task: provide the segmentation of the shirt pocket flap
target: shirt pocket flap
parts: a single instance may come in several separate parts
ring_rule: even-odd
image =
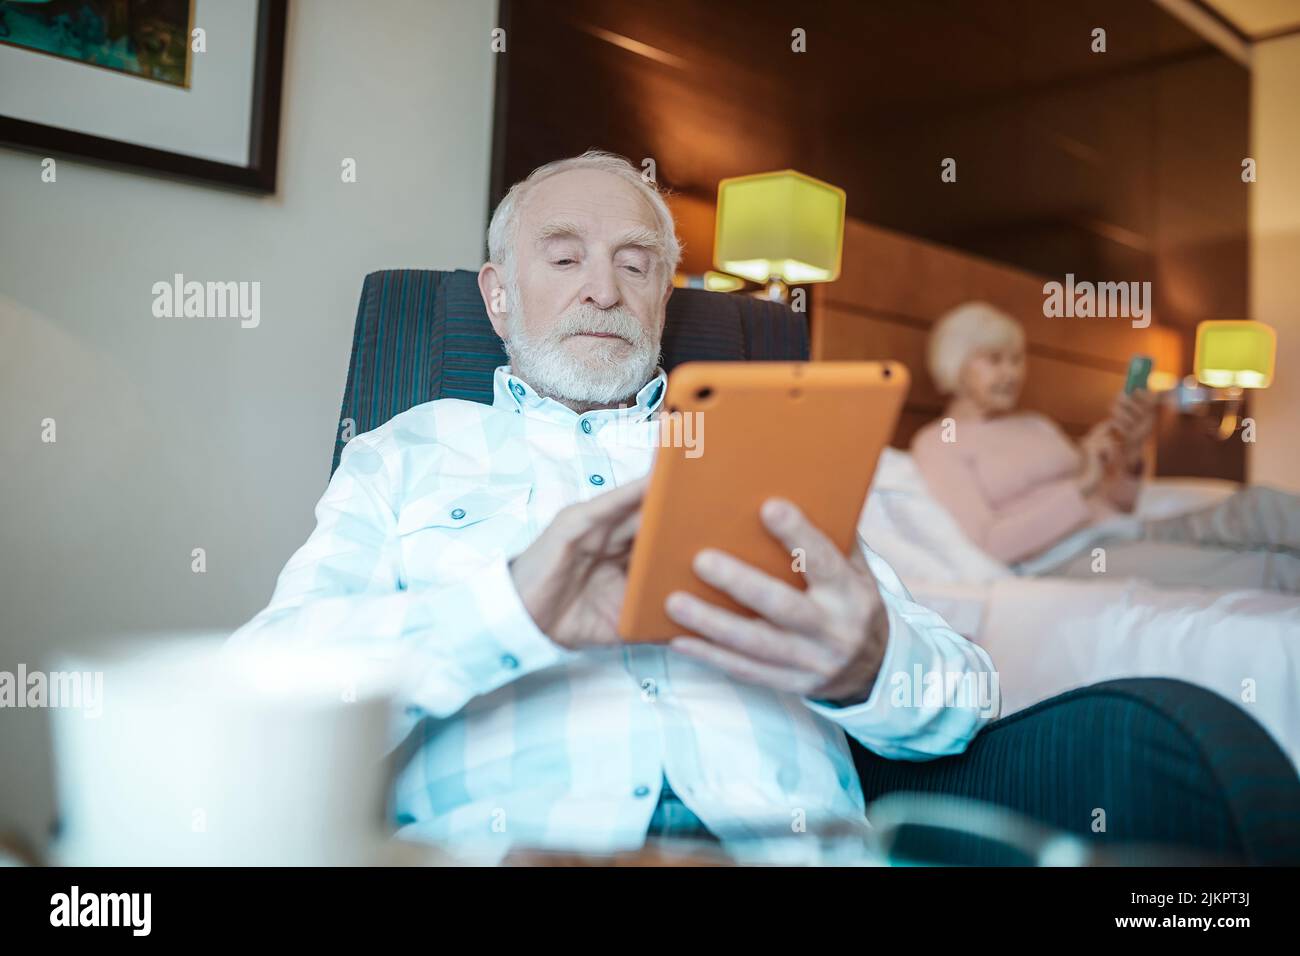
[[[397,524],[398,536],[428,528],[452,529],[470,526],[514,507],[526,505],[531,489],[530,485],[508,487],[487,489],[482,488],[445,490],[426,495],[402,508]]]

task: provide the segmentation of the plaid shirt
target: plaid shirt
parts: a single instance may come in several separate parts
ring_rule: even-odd
[[[558,647],[535,626],[514,588],[507,560],[524,550],[562,507],[648,474],[658,439],[658,416],[666,381],[662,371],[637,394],[635,406],[578,413],[534,391],[504,366],[495,371],[493,405],[445,399],[417,406],[351,441],[316,511],[317,527],[284,568],[269,605],[231,640],[314,650],[352,649],[373,660],[401,663],[402,684],[396,733],[408,754],[396,778],[393,810],[400,834],[499,856],[512,843],[602,851],[630,849],[643,843],[664,780],[725,844],[767,834],[865,827],[863,799],[845,733],[883,756],[914,761],[960,752],[998,709],[995,679],[991,707],[964,706],[897,693],[897,682],[926,674],[991,675],[990,658],[913,600],[887,563],[864,547],[887,611],[891,634],[879,677],[869,700],[845,708],[743,683],[656,644],[571,651]]]

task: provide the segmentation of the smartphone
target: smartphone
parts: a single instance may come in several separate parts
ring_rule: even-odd
[[[1146,389],[1149,375],[1152,369],[1153,361],[1150,356],[1140,354],[1132,356],[1128,365],[1124,389],[1125,394],[1131,394],[1137,391]]]

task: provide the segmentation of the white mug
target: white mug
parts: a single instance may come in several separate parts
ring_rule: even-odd
[[[173,637],[130,644],[112,652],[65,658],[60,669],[102,677],[102,699],[93,710],[53,710],[54,750],[61,830],[51,853],[56,863],[75,865],[337,865],[381,863],[388,852],[384,818],[391,681],[383,671],[345,655],[228,650],[221,636]]]

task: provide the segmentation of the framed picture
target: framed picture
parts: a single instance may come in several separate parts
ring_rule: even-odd
[[[275,189],[287,0],[0,0],[0,143],[51,155],[63,154],[270,193]]]

